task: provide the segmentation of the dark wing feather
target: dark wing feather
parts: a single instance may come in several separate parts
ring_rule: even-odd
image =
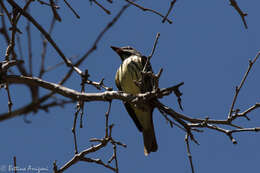
[[[142,131],[142,127],[139,121],[138,120],[136,115],[130,104],[126,102],[124,102],[125,107],[128,113],[134,122],[139,131]],[[119,91],[122,91],[122,89],[119,81],[117,75],[115,81],[117,87]]]
[[[142,93],[149,92],[147,91],[152,91],[154,88],[155,83],[154,79],[150,76],[146,75],[144,78],[144,86],[146,86],[142,89]],[[149,61],[145,70],[147,72],[153,72],[150,62]],[[147,59],[147,57],[143,56],[141,58],[142,66],[144,67],[146,63]]]
[[[125,107],[128,113],[131,117],[139,131],[142,131],[142,127],[138,119],[137,118],[136,114],[135,113],[130,104],[126,102],[124,102]]]

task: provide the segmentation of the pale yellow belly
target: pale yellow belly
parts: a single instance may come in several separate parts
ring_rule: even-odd
[[[141,75],[140,68],[141,70],[141,58],[136,56],[132,56],[134,57],[129,58],[124,61],[119,69],[120,71],[119,80],[122,82],[120,82],[122,90],[125,92],[133,94],[137,94],[140,93],[140,89],[139,88],[134,81],[138,81],[140,79]],[[134,66],[133,64],[133,61],[136,62]],[[139,69],[137,69],[138,67]],[[137,65],[139,66],[136,66]]]

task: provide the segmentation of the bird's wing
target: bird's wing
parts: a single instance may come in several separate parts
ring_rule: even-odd
[[[144,79],[144,86],[145,86],[142,92],[142,93],[150,91],[152,91],[154,88],[155,83],[154,78],[150,77],[152,76],[146,75]],[[149,61],[145,70],[147,72],[153,72],[152,67]],[[143,56],[142,55],[141,60],[142,66],[144,67],[146,63],[147,59],[147,57]]]
[[[136,114],[135,114],[134,110],[131,105],[132,104],[130,104],[126,102],[124,102],[125,107],[128,113],[131,117],[139,131],[142,131],[143,127],[142,128],[141,124],[137,118]]]
[[[142,127],[139,121],[140,120],[138,120],[133,108],[132,108],[131,104],[130,104],[126,102],[124,102],[125,107],[128,113],[134,122],[139,131],[142,131]],[[115,81],[116,85],[119,91],[122,91],[122,89],[119,81],[118,70],[116,74]]]

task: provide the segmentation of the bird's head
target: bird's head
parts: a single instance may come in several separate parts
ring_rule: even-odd
[[[123,61],[129,57],[133,55],[141,56],[141,53],[139,52],[135,49],[129,46],[118,48],[120,47],[116,47],[112,46],[111,47],[120,57],[122,61]]]

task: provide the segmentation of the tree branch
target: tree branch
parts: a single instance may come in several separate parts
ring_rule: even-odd
[[[158,15],[164,19],[166,17],[164,16],[160,13],[152,9],[147,8],[143,7],[136,3],[132,1],[128,0],[126,0],[128,3],[133,5],[144,11],[149,11],[153,13]],[[172,24],[172,21],[167,18],[166,19],[169,24]]]
[[[232,118],[232,113],[235,111],[233,110],[237,99],[237,97],[241,89],[244,84],[251,69],[254,64],[257,60],[260,55],[260,50],[256,55],[254,59],[252,60],[254,61],[249,60],[249,65],[247,70],[239,86],[236,86],[235,94],[233,100],[229,111],[228,118]]]

